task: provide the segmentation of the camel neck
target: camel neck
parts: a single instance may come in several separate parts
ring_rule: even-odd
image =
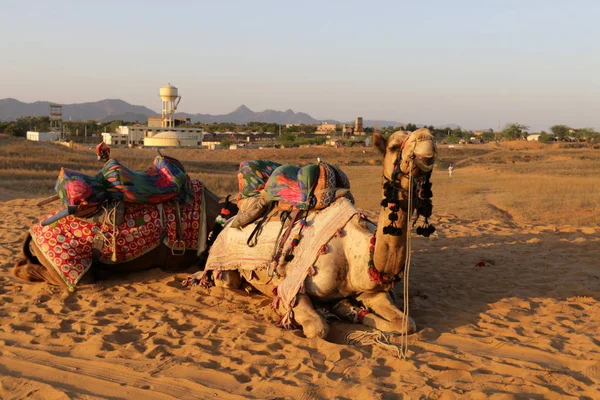
[[[406,241],[407,221],[405,212],[401,210],[398,213],[398,217],[397,226],[402,227],[402,234],[398,236],[391,235],[383,233],[383,228],[390,224],[389,216],[391,213],[389,209],[382,207],[378,220],[376,235],[376,239],[375,250],[373,256],[373,261],[377,270],[381,273],[389,275],[398,275],[402,270],[406,254],[406,250],[404,245]]]

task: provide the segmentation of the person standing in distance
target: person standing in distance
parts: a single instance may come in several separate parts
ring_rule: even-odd
[[[449,174],[449,178],[452,178],[454,167],[452,164],[449,164],[448,170]]]

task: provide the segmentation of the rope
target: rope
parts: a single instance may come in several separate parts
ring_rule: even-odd
[[[117,226],[116,222],[117,212],[117,207],[115,203],[113,207],[109,206],[103,206],[104,214],[104,218],[103,225],[107,225],[111,228],[111,232],[107,232],[103,231],[98,234],[102,238],[103,246],[112,245],[113,251],[111,258],[112,262],[116,262],[116,248]]]
[[[407,203],[407,212],[406,219],[407,223],[406,234],[406,251],[405,264],[403,274],[403,293],[404,309],[403,330],[401,334],[400,357],[406,359],[408,356],[408,335],[409,303],[409,277],[412,251],[411,230],[409,226],[408,226],[412,217],[413,197],[413,158],[409,165],[409,187]]]
[[[403,358],[401,351],[398,347],[390,343],[390,335],[380,331],[354,331],[347,334],[345,339],[347,344],[354,345],[358,344],[365,345],[373,345],[389,351],[395,354],[399,358]]]

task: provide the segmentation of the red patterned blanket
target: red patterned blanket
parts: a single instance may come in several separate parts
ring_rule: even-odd
[[[78,282],[92,265],[92,249],[96,246],[100,251],[100,261],[104,263],[120,263],[130,261],[156,248],[160,243],[161,235],[166,234],[164,241],[167,246],[171,248],[176,244],[176,210],[174,201],[157,204],[143,204],[125,203],[124,221],[115,228],[110,225],[110,221],[95,222],[70,216],[61,219],[47,226],[35,225],[30,229],[33,241],[60,275],[70,289],[74,289]],[[204,213],[202,182],[195,180],[191,180],[194,197],[192,204],[181,206],[181,239],[185,245],[186,250],[203,250],[205,243],[201,243],[201,230],[205,230],[206,219]]]

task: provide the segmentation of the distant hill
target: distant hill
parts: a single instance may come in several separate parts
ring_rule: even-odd
[[[133,105],[119,99],[106,99],[102,101],[63,105],[63,119],[78,121],[94,120],[104,122],[119,120],[133,122],[145,123],[148,116],[154,116],[160,114],[144,106]],[[341,123],[334,120],[318,120],[303,112],[295,112],[290,109],[285,111],[267,110],[255,112],[243,104],[230,113],[218,115],[204,114],[177,113],[176,116],[190,118],[192,122],[213,123],[222,123],[226,122],[238,124],[245,124],[251,122],[256,122],[286,124],[316,124],[326,121],[330,123]],[[13,120],[20,117],[31,116],[48,116],[50,101],[38,101],[31,103],[25,103],[12,98],[0,99],[0,121]],[[364,120],[364,126],[381,128],[389,126],[398,127],[406,124],[401,122],[384,120]],[[455,128],[459,125],[449,124],[437,127]],[[354,125],[354,120],[343,123]]]
[[[238,124],[245,124],[251,122],[276,123],[281,124],[316,124],[320,122],[309,115],[301,112],[297,113],[289,109],[285,111],[267,110],[259,112],[255,112],[244,105],[242,105],[233,111],[227,114],[218,115],[202,114],[189,114],[181,113],[176,115],[191,118],[192,122],[213,123],[222,123],[226,122]]]
[[[101,121],[122,119],[133,122],[137,120],[144,121],[149,115],[158,115],[154,111],[143,106],[132,105],[122,100],[116,99],[107,99],[99,101],[75,104],[64,104],[62,111],[64,120],[92,120]],[[44,101],[39,101],[31,103],[26,103],[10,98],[5,99],[0,99],[0,120],[13,120],[20,117],[31,116],[47,116],[49,113],[49,106],[52,102]]]

